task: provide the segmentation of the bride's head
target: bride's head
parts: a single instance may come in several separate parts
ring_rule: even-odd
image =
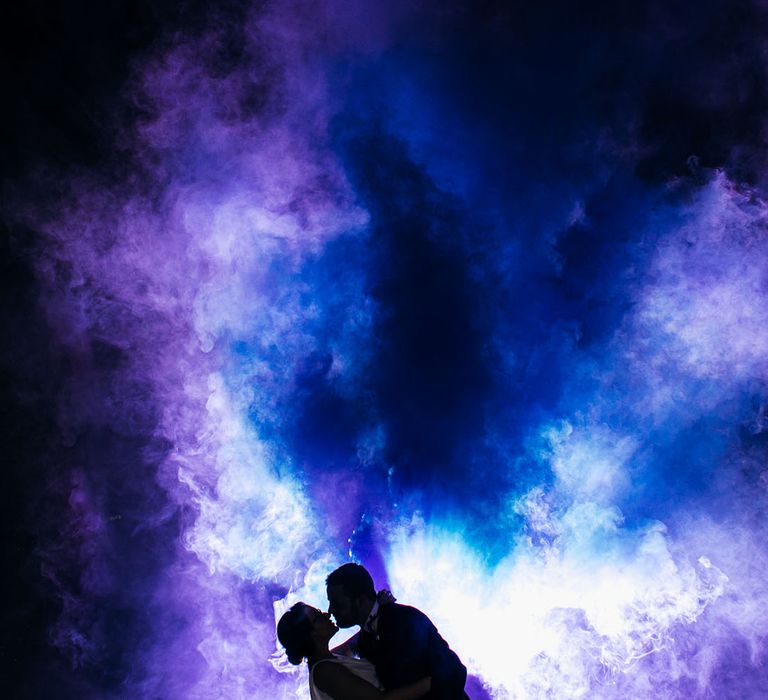
[[[277,635],[280,642],[285,648],[289,661],[294,664],[299,664],[306,658],[314,657],[328,651],[328,642],[338,630],[331,620],[329,615],[311,606],[299,602],[294,605],[281,618],[277,626]]]

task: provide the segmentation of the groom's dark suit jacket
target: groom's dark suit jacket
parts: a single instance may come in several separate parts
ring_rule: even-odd
[[[426,676],[432,676],[432,691],[423,697],[433,700],[462,700],[467,697],[464,690],[467,674],[466,669],[457,656],[449,647],[427,616],[415,608],[394,603],[379,607],[376,634],[361,629],[358,640],[358,648],[361,656],[371,661],[384,688],[390,690],[416,681]]]

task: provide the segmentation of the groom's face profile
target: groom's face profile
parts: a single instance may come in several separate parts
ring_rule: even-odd
[[[328,611],[334,618],[337,625],[341,628],[347,628],[359,623],[358,618],[358,608],[357,601],[346,593],[342,585],[331,585],[327,587],[327,595],[329,603],[329,607]]]

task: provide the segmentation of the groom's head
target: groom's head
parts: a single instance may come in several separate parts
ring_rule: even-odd
[[[376,593],[372,578],[363,566],[349,562],[334,571],[326,578],[327,595],[329,602],[329,612],[334,618],[338,627],[347,628],[356,625],[363,625],[369,615],[376,597]]]

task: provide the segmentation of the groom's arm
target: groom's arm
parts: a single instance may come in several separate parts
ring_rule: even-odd
[[[452,651],[435,626],[428,617],[419,611],[415,610],[415,626],[418,631],[414,636],[419,640],[419,654],[424,660],[427,675],[432,677],[432,690],[430,697],[442,700],[457,700],[464,697],[464,690],[467,674],[466,668],[461,662],[456,653]]]
[[[395,618],[389,620],[388,634],[382,634],[382,642],[387,637],[387,650],[385,667],[377,670],[385,687],[396,687],[425,675],[432,677],[432,691],[428,697],[444,700],[464,697],[464,688],[466,680],[466,669],[457,656],[449,647],[427,616],[414,608],[403,606],[398,610]]]
[[[432,692],[434,697],[447,700],[463,698],[467,675],[467,670],[456,653],[452,651],[446,641],[442,638],[434,625],[430,622],[430,629],[427,642],[427,665],[432,679]]]

